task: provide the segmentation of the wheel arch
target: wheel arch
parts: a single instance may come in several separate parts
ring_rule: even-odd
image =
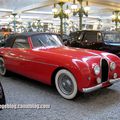
[[[64,69],[69,70],[67,71],[71,71],[64,67],[59,67],[55,69],[52,74],[51,79],[51,85],[54,86],[55,86],[55,76],[59,70]]]
[[[4,56],[0,55],[1,58],[4,58],[2,57]]]

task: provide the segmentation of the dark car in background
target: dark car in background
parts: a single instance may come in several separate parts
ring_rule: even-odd
[[[4,46],[5,42],[3,34],[0,34],[0,47]]]
[[[67,45],[67,43],[70,39],[69,35],[65,34],[60,35],[62,34],[57,34],[61,41],[64,45]]]
[[[69,35],[63,34],[61,37],[63,41],[64,42],[68,41],[70,39]]]
[[[0,84],[0,105],[4,105],[6,103],[5,98],[4,92],[3,89],[1,82]],[[1,111],[1,107],[0,109]]]
[[[119,32],[115,32],[111,31],[113,32],[102,31],[86,30],[82,30],[84,31],[79,31],[70,33],[69,37],[70,37],[65,44],[65,45],[73,47],[84,48],[89,49],[100,50],[116,54],[117,55],[120,57],[120,34]]]

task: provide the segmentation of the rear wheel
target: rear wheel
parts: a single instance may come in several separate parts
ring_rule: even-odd
[[[8,73],[7,72],[5,65],[4,59],[1,57],[0,58],[0,75],[4,76]]]
[[[76,97],[78,89],[77,90],[77,85],[76,80],[72,73],[69,71],[65,69],[62,69],[58,71],[55,78],[55,84],[57,89],[61,96],[65,98],[66,99],[72,99]]]

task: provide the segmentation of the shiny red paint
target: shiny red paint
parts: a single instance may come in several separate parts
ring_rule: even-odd
[[[54,82],[54,78],[52,76],[56,73],[58,69],[64,68],[68,70],[73,74],[77,81],[78,89],[78,90],[82,92],[83,88],[87,88],[92,87],[98,85],[96,79],[101,76],[101,74],[97,75],[94,74],[93,68],[94,64],[96,64],[100,65],[100,62],[102,58],[107,59],[109,66],[110,64],[110,63],[114,61],[117,65],[117,68],[113,71],[109,70],[109,79],[113,79],[113,74],[116,73],[118,74],[118,77],[120,77],[120,61],[118,57],[112,54],[98,51],[83,49],[71,48],[63,46],[59,47],[47,48],[38,48],[34,49],[30,37],[28,37],[28,40],[31,48],[30,49],[16,48],[7,48],[9,47],[4,48],[0,48],[0,56],[4,58],[5,62],[5,65],[8,70],[12,71],[30,78],[43,82],[43,83],[51,85],[53,79]],[[107,82],[103,84],[103,87],[111,85],[110,84],[107,80]]]

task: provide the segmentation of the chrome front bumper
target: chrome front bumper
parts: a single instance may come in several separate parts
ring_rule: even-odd
[[[101,88],[103,88],[103,84],[108,83],[112,84],[120,81],[120,78],[116,78],[118,79],[110,79],[110,80],[95,86],[88,88],[83,88],[83,92],[86,93],[92,92],[97,90]]]

